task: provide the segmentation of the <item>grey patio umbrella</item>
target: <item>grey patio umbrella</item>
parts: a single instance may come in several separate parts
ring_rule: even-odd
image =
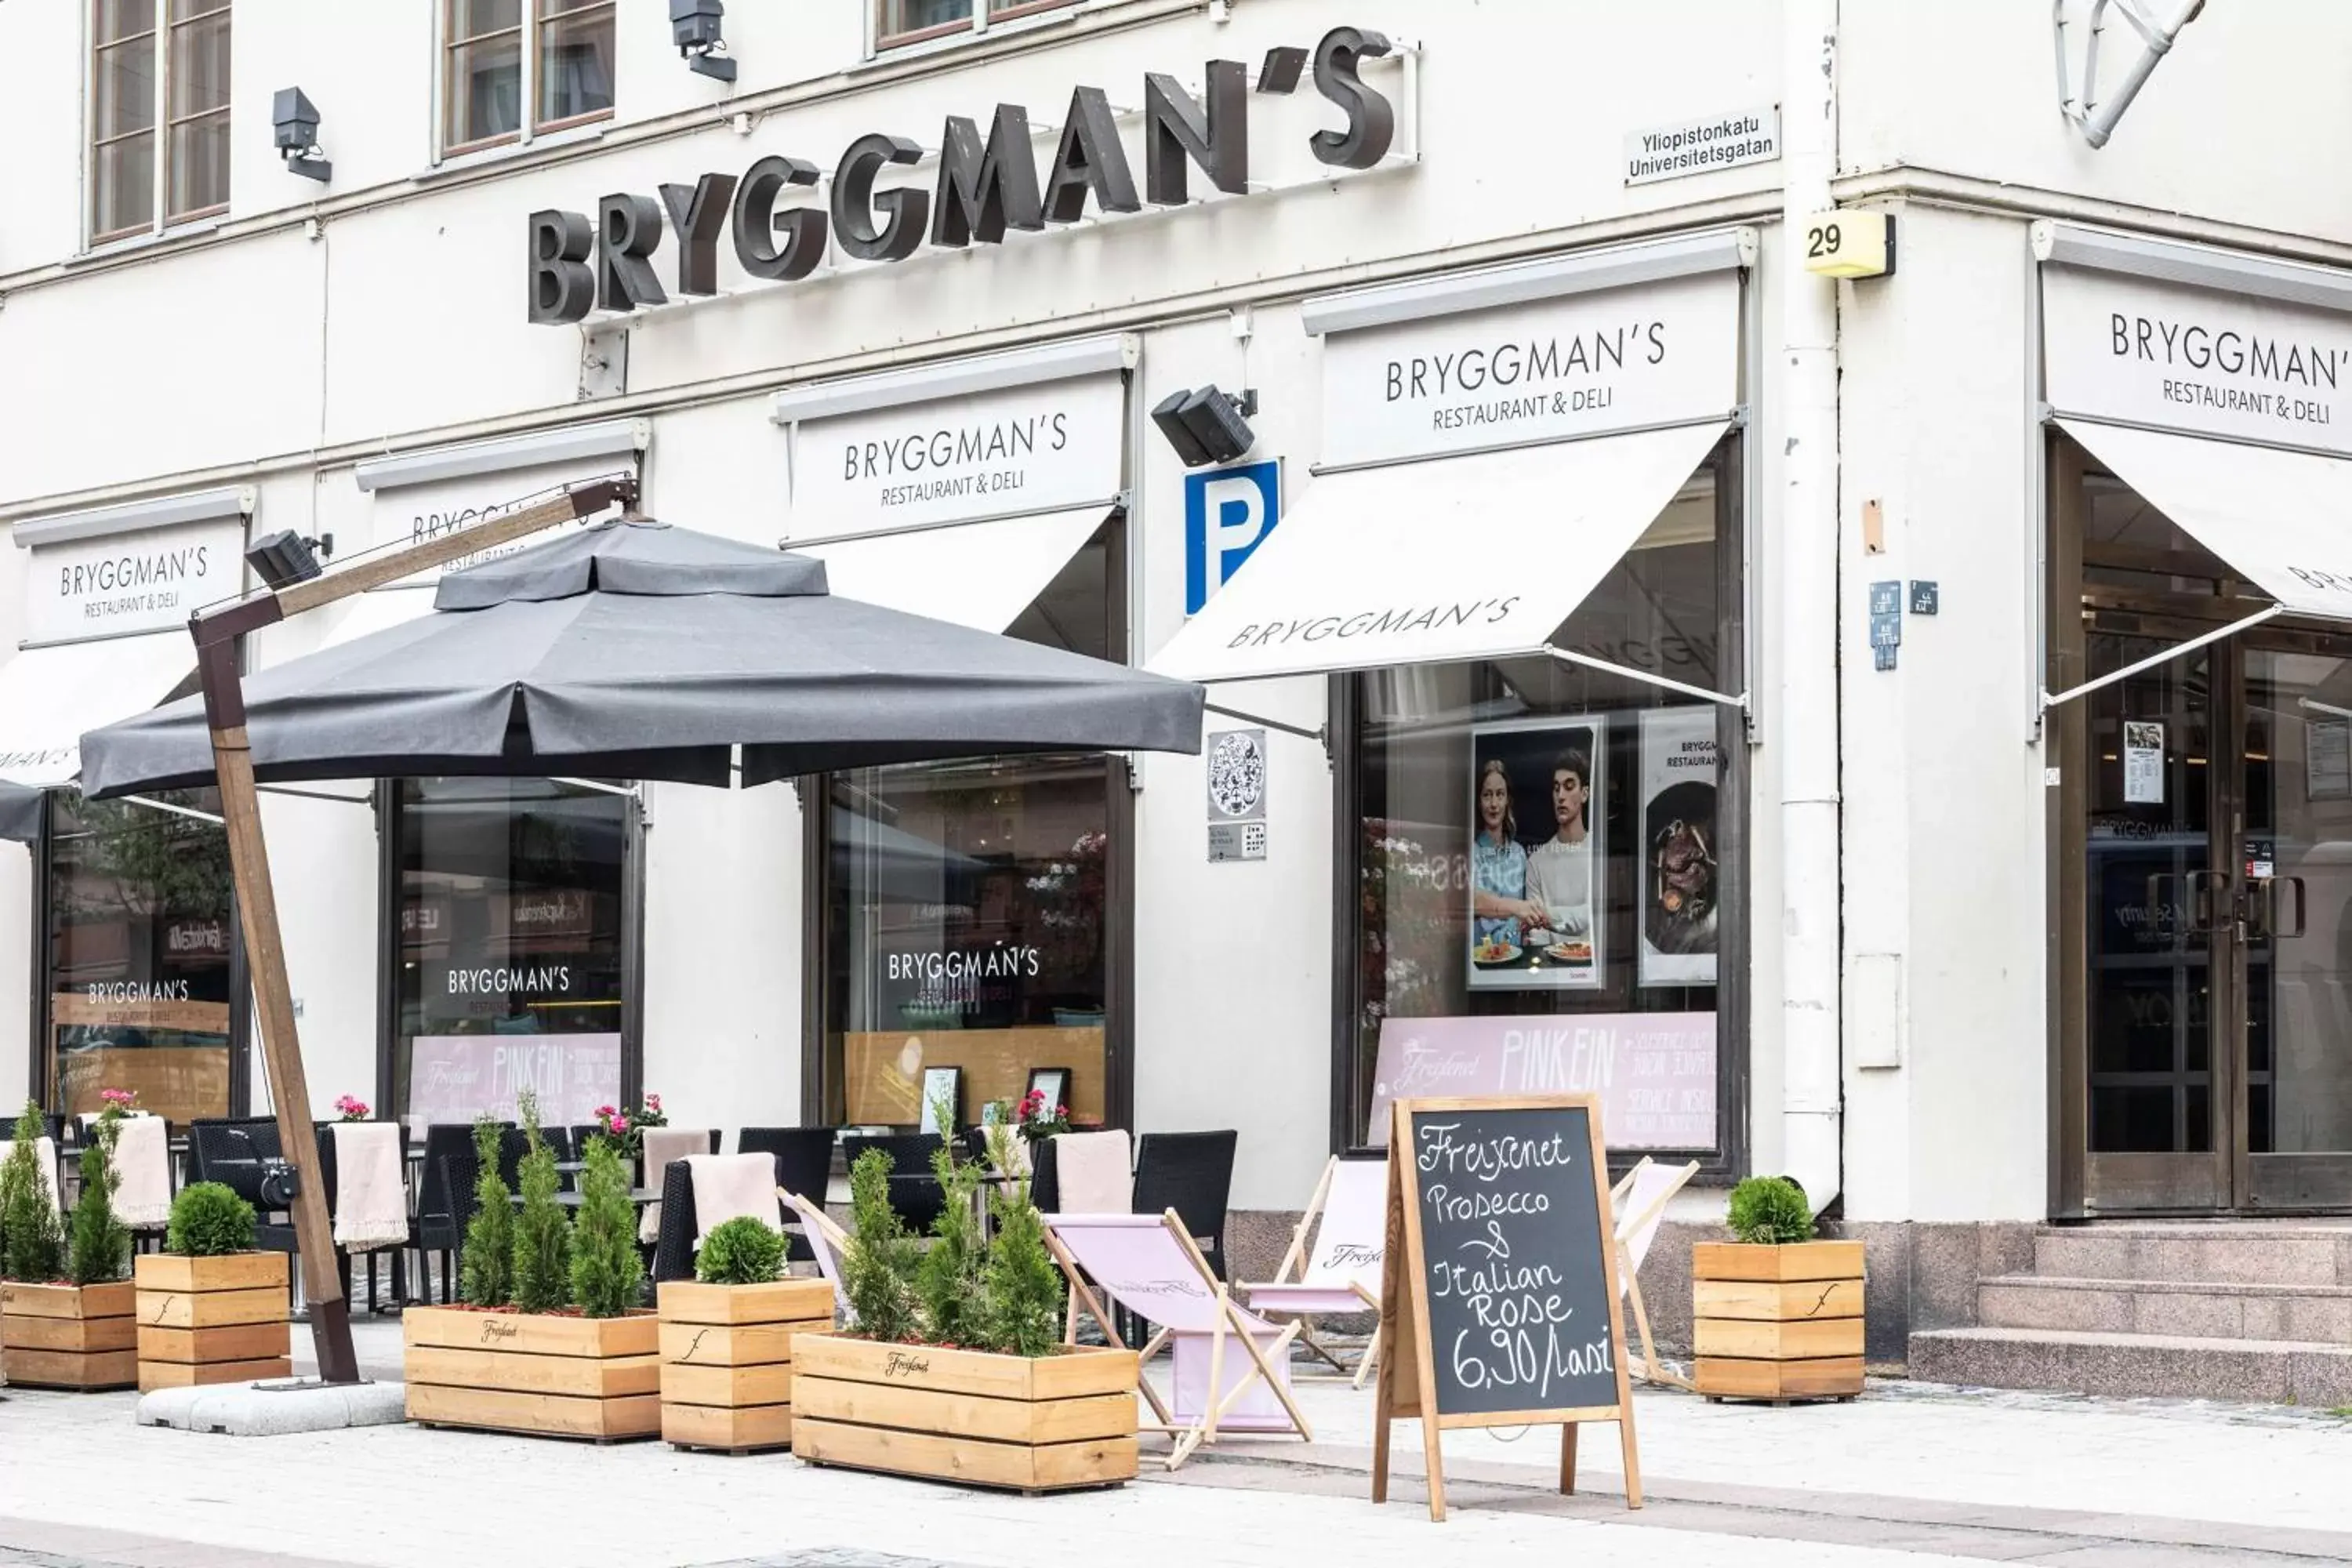
[[[0,780],[0,839],[32,844],[39,839],[45,792],[5,780]]]
[[[920,760],[1044,751],[1200,750],[1203,689],[1121,666],[828,595],[822,562],[636,518],[582,528],[504,558],[443,577],[431,614],[248,677],[242,686],[256,777],[264,783],[375,776],[553,774],[727,784],[737,746],[745,785],[804,773]],[[214,757],[201,699],[187,699],[89,733],[82,742],[83,789],[94,797],[203,784],[214,779]]]

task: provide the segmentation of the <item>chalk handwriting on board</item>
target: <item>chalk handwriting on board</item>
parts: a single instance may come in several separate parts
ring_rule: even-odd
[[[1489,1118],[1419,1120],[1414,1148],[1424,1220],[1428,1300],[1454,1310],[1432,1315],[1453,1330],[1437,1346],[1453,1384],[1463,1390],[1524,1391],[1528,1407],[1543,1405],[1559,1384],[1614,1373],[1613,1348],[1606,1316],[1580,1322],[1567,1279],[1559,1266],[1536,1256],[1547,1250],[1535,1234],[1555,1211],[1546,1173],[1570,1173],[1580,1168],[1576,1146],[1558,1129],[1528,1135],[1495,1129]]]

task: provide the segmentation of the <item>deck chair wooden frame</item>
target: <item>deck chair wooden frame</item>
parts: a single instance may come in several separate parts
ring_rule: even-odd
[[[1294,1373],[1294,1381],[1349,1382],[1354,1389],[1360,1391],[1378,1365],[1383,1331],[1377,1321],[1381,1305],[1377,1295],[1353,1281],[1342,1287],[1361,1300],[1365,1310],[1375,1315],[1376,1329],[1351,1369],[1316,1336],[1316,1312],[1297,1312],[1295,1320],[1300,1330],[1297,1343],[1333,1370],[1328,1373]],[[1265,1283],[1276,1286],[1302,1283],[1309,1259],[1308,1238],[1322,1213],[1342,1162],[1340,1155],[1329,1158],[1273,1279]],[[1261,1307],[1251,1302],[1249,1310],[1261,1315],[1291,1310],[1277,1305]],[[1258,1287],[1245,1283],[1239,1287],[1245,1295]]]
[[[1201,1285],[1213,1291],[1216,1328],[1211,1336],[1207,1408],[1192,1424],[1178,1421],[1144,1369],[1160,1352],[1172,1344],[1176,1331],[1160,1325],[1138,1356],[1138,1390],[1155,1417],[1139,1424],[1142,1429],[1166,1434],[1174,1441],[1165,1467],[1173,1472],[1203,1445],[1215,1446],[1221,1418],[1254,1384],[1263,1381],[1287,1414],[1297,1437],[1312,1442],[1312,1426],[1274,1369],[1274,1357],[1286,1357],[1301,1329],[1297,1321],[1282,1326],[1268,1344],[1261,1344],[1247,1312],[1230,1296],[1228,1287],[1217,1279],[1180,1216],[1171,1208],[1160,1219],[1197,1273]],[[1054,1229],[1054,1216],[1047,1216],[1046,1241],[1069,1286],[1064,1343],[1076,1345],[1079,1307],[1093,1316],[1108,1344],[1120,1344],[1109,1313],[1081,1266]],[[1237,1340],[1255,1364],[1255,1369],[1220,1398],[1227,1340]]]
[[[1654,1162],[1645,1155],[1625,1174],[1612,1191],[1613,1238],[1622,1285],[1633,1308],[1642,1353],[1628,1369],[1633,1378],[1656,1385],[1695,1391],[1692,1381],[1663,1366],[1655,1352],[1638,1273],[1638,1260],[1633,1255],[1629,1242],[1646,1226],[1654,1226],[1666,1205],[1699,1171],[1698,1162],[1691,1162],[1675,1173],[1675,1179],[1651,1197],[1637,1213],[1626,1213],[1626,1207],[1643,1171],[1653,1167]]]
[[[836,1270],[851,1240],[846,1232],[824,1211],[821,1202],[802,1197],[780,1186],[775,1190],[786,1215],[797,1216],[809,1232],[812,1252],[815,1252],[820,1272],[834,1282],[837,1309],[845,1325],[855,1321],[848,1307],[845,1289]],[[835,1270],[824,1269],[824,1263],[828,1252],[835,1265]]]

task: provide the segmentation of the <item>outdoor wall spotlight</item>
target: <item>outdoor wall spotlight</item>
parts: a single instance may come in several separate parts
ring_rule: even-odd
[[[332,538],[309,539],[289,529],[271,533],[253,542],[243,557],[268,587],[274,591],[319,577],[323,573],[319,552],[332,553]]]
[[[1246,454],[1255,444],[1255,433],[1244,416],[1256,413],[1256,395],[1249,390],[1237,398],[1211,384],[1194,391],[1180,390],[1161,401],[1150,411],[1153,422],[1187,468],[1233,461]]]
[[[331,179],[332,167],[318,143],[319,112],[299,86],[277,90],[273,102],[273,125],[276,145],[289,172],[323,183]]]
[[[674,41],[691,70],[722,81],[733,83],[737,77],[737,63],[724,52],[726,47],[722,34],[725,0],[670,0],[670,15]]]

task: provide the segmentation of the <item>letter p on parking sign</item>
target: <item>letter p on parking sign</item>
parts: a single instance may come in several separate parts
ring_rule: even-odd
[[[1186,615],[1196,614],[1275,528],[1279,520],[1280,461],[1276,459],[1185,475]]]

